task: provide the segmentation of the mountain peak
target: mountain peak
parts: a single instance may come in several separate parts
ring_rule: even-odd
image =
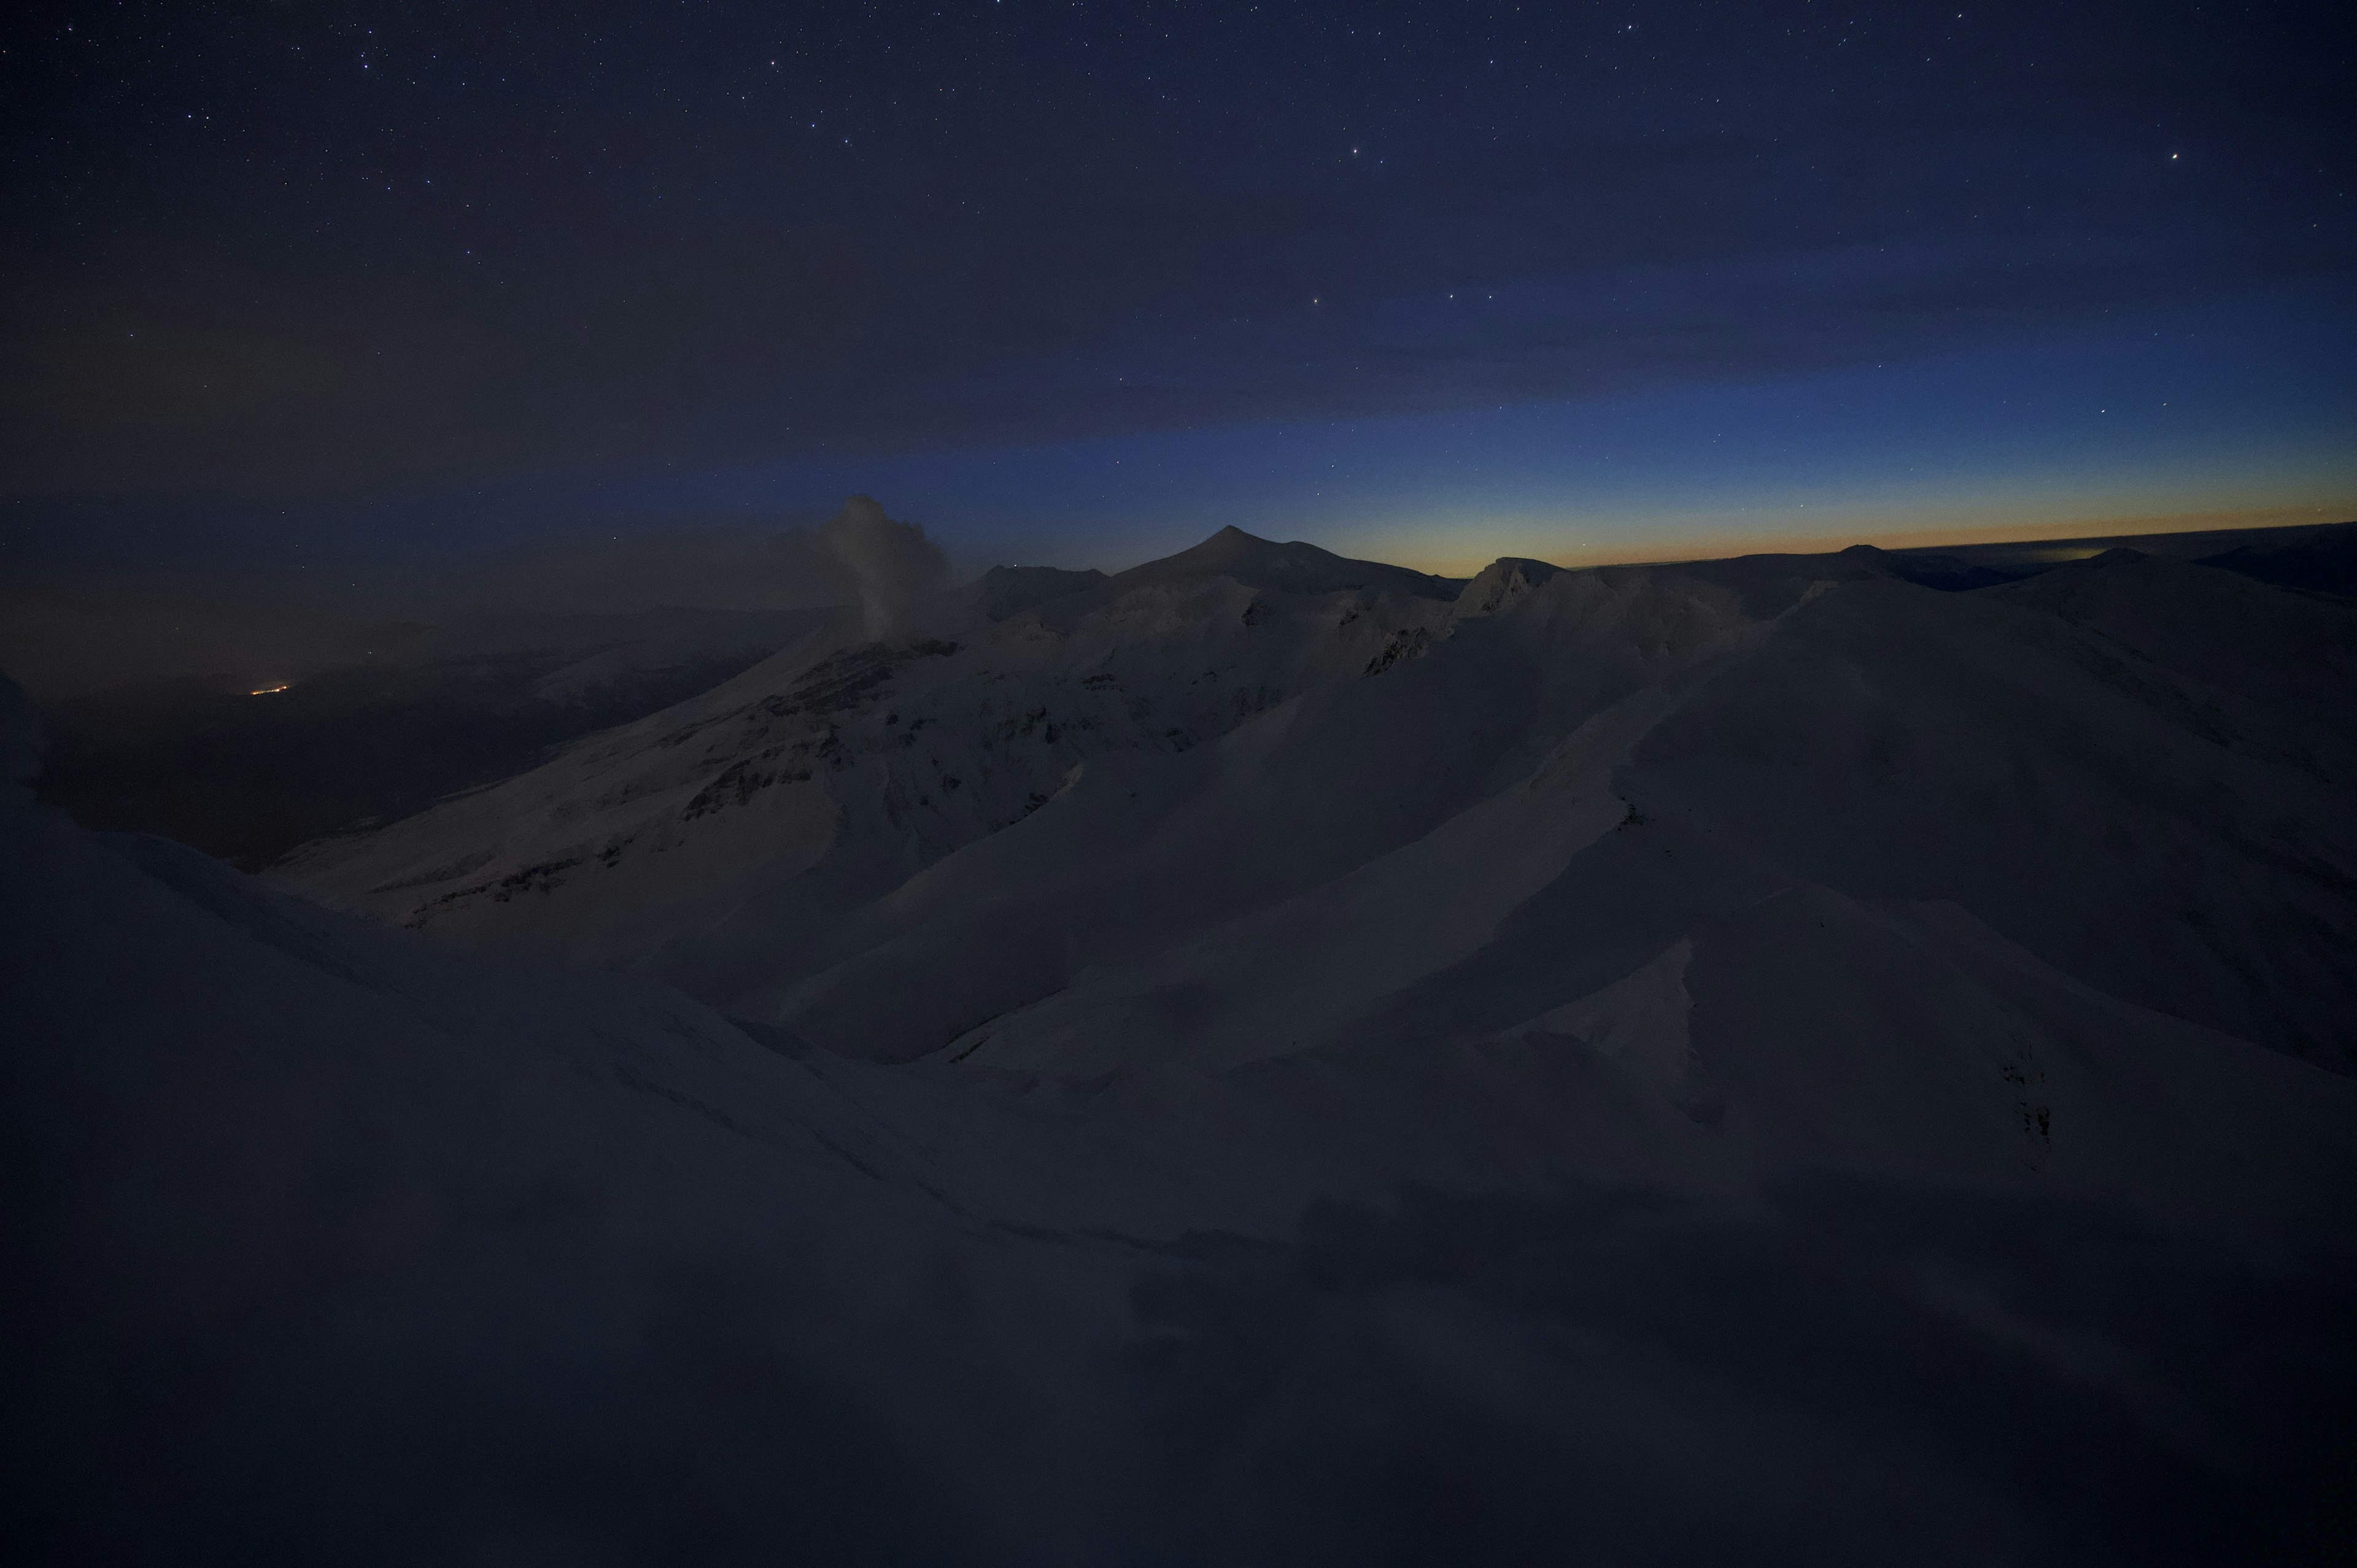
[[[1460,592],[1456,604],[1458,616],[1476,616],[1492,614],[1559,575],[1562,569],[1549,563],[1523,557],[1501,557],[1478,574]]]
[[[1276,542],[1228,524],[1194,547],[1117,575],[1112,585],[1122,586],[1225,576],[1254,589],[1313,594],[1370,589],[1441,599],[1454,598],[1458,585],[1407,568],[1345,557],[1302,541]]]
[[[1166,559],[1199,561],[1206,564],[1282,556],[1292,552],[1307,552],[1328,557],[1329,553],[1299,542],[1282,543],[1250,533],[1232,524],[1223,527],[1194,547]]]

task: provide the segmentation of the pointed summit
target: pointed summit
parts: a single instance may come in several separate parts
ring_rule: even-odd
[[[1225,576],[1254,589],[1313,594],[1368,589],[1443,600],[1455,598],[1459,584],[1402,567],[1344,557],[1303,542],[1275,542],[1230,524],[1192,548],[1117,575],[1107,586],[1117,591],[1149,584]]]

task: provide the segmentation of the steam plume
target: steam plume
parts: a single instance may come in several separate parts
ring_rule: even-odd
[[[866,495],[848,496],[842,511],[821,531],[823,539],[858,582],[868,637],[888,636],[917,600],[945,586],[950,574],[946,558],[939,547],[927,539],[920,525],[891,520],[878,502]]]

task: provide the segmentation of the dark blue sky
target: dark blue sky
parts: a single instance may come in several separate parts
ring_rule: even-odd
[[[1676,553],[1773,539],[1922,536],[2131,521],[2318,519],[2357,511],[2357,222],[2349,199],[2357,29],[2344,8],[2166,5],[1868,7],[1824,4],[1433,7],[987,3],[923,6],[95,5],[17,17],[2,56],[10,207],[0,320],[6,545],[20,560],[124,550],[244,558],[330,539],[361,551],[720,515],[806,517],[866,489],[966,555],[1119,563],[1232,522],[1426,564],[1464,566],[1507,549],[1564,559]]]

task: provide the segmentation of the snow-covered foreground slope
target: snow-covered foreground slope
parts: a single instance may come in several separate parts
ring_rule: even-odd
[[[847,617],[707,695],[583,745],[531,774],[366,837],[319,845],[284,875],[303,894],[440,939],[642,968],[733,1014],[787,1027],[837,1052],[894,1061],[941,1052],[975,1064],[1095,1074],[1147,1056],[1214,1066],[1370,1035],[1464,1042],[1587,994],[1761,897],[1820,886],[1867,900],[1947,901],[2072,977],[2115,996],[2349,1071],[2357,1030],[2357,613],[2205,567],[2116,554],[2002,588],[1945,594],[1895,577],[1878,552],[1578,572],[1501,561],[1467,587],[1228,532],[1192,551],[1103,581],[996,578],[916,635],[869,644]]]
[[[2036,633],[1992,640],[1911,588],[1816,563],[1677,575],[1495,572],[1461,602],[1405,593],[1366,605],[1383,635],[1356,668],[1306,632],[1254,669],[1290,694],[1185,749],[1107,746],[1012,828],[971,835],[838,921],[844,957],[775,1008],[841,1037],[906,1016],[852,984],[913,985],[934,961],[963,996],[1037,957],[1060,897],[1100,955],[953,1051],[856,1060],[634,975],[446,946],[321,911],[163,841],[85,835],[15,789],[0,800],[0,1009],[7,1069],[9,1537],[16,1562],[2116,1563],[2324,1560],[2341,1543],[2357,1396],[2357,1080],[2133,1001],[2089,973],[2157,983],[2132,940],[2093,941],[2073,911],[2103,908],[2150,940],[2146,883],[2045,908],[2075,875],[2210,877],[2253,830],[2203,779],[2308,809],[2221,696],[2222,761],[2043,733],[2035,682],[2084,671],[2072,713],[2164,703],[2061,615],[2001,599],[1968,612]],[[2003,855],[2023,799],[2099,842],[2055,878]],[[1957,842],[1911,842],[1882,802],[1918,796]],[[31,746],[0,684],[0,756],[27,772]],[[2303,871],[2255,856],[2253,900],[2285,897]],[[1004,932],[988,961],[960,964],[949,932]],[[979,757],[1006,784],[1021,722]],[[738,974],[773,908],[708,973]],[[1241,652],[1174,613],[1164,636]],[[1243,618],[1251,595],[1181,583]],[[1362,672],[1425,627],[1426,652]],[[909,702],[910,653],[876,688]],[[2107,789],[2126,848],[2091,815]],[[758,724],[718,700],[713,729]]]

